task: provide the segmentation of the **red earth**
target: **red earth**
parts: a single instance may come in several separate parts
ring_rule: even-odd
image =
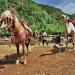
[[[47,46],[49,47],[45,46],[45,47],[37,45],[32,45],[31,50],[32,48],[32,50],[31,54],[27,56],[27,61],[28,63],[24,65],[25,64],[17,64],[16,66],[15,62],[12,61],[15,61],[16,56],[15,52],[16,54],[16,49],[15,47],[11,45],[10,47],[7,45],[0,45],[0,75],[75,75],[75,53],[71,50],[73,49],[69,49],[69,51],[63,51],[59,53],[54,51],[51,45]]]

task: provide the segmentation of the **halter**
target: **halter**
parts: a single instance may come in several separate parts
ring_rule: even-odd
[[[2,27],[0,28],[11,28],[12,24],[13,17],[12,16],[11,12],[8,10],[7,10],[1,14],[1,16],[0,20],[2,23]]]

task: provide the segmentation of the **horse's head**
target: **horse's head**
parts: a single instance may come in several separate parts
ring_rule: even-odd
[[[1,14],[1,16],[0,20],[2,24],[1,28],[5,28],[6,29],[11,27],[12,25],[13,17],[11,13],[11,11],[7,10],[5,11]]]

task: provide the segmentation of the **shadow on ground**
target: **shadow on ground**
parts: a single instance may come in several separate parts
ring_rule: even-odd
[[[22,55],[21,54],[18,56],[17,55],[16,53],[11,55],[7,55],[2,59],[0,59],[0,64],[4,65],[5,64],[14,64],[17,58],[18,57],[20,58]]]
[[[53,55],[57,53],[61,52],[65,52],[66,51],[65,48],[62,48],[60,52],[60,50],[60,48],[54,48],[50,50],[50,53],[42,54],[38,57],[41,57],[51,55]]]

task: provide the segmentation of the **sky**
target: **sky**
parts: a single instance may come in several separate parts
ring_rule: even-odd
[[[40,4],[43,4],[53,6],[57,8],[59,8],[64,12],[68,14],[74,14],[75,12],[75,0],[34,0],[34,2],[36,2]]]

